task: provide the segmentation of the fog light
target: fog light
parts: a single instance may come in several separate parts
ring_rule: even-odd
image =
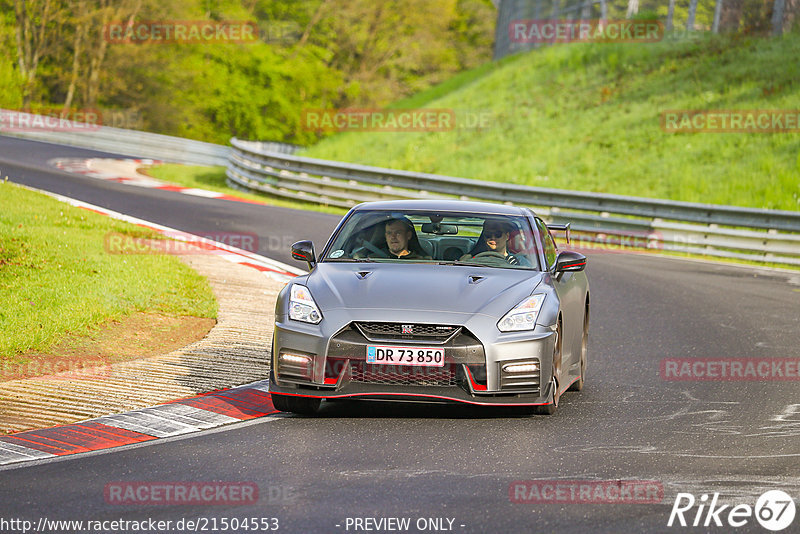
[[[503,366],[503,371],[507,373],[534,373],[539,371],[539,363],[523,363],[521,364],[507,364]]]
[[[310,363],[311,359],[309,356],[305,356],[292,354],[288,353],[280,353],[280,360],[288,364],[293,364],[297,365]]]

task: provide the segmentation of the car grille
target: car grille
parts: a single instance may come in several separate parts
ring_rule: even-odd
[[[390,385],[425,386],[456,386],[456,377],[455,364],[446,364],[442,367],[392,366],[368,364],[362,361],[351,361],[351,380],[355,382]]]
[[[355,324],[359,331],[370,341],[386,341],[409,340],[443,343],[455,336],[462,328],[458,326],[435,324],[401,323],[381,322],[359,322]]]

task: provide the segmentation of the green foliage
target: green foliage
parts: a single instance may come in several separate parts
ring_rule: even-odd
[[[0,108],[11,109],[18,109],[22,104],[22,80],[15,66],[16,58],[16,47],[14,41],[14,25],[13,8],[6,0],[0,0]]]
[[[123,55],[115,59],[144,76],[159,64],[165,65],[157,77],[143,78],[141,91],[127,93],[120,107],[135,107],[143,109],[146,129],[225,144],[232,137],[308,142],[312,140],[311,133],[300,130],[301,109],[305,107],[322,107],[332,98],[339,79],[313,55],[314,49],[304,49],[291,61],[284,57],[286,53],[262,44],[209,47],[180,45],[175,51],[167,48],[152,51],[152,62],[135,64]],[[172,60],[162,62],[168,54]]]
[[[16,61],[13,0],[0,1],[0,43],[0,104],[19,108],[21,95],[29,95],[34,107],[59,107],[72,96],[71,106],[125,111],[142,119],[133,124],[116,124],[225,144],[231,136],[306,144],[315,142],[320,134],[302,128],[303,110],[356,106],[377,107],[431,86],[461,70],[484,62],[490,58],[495,12],[490,0],[266,0],[102,0],[52,0],[46,45],[31,84],[23,84]],[[262,40],[246,44],[127,44],[103,42],[103,23],[126,20],[132,13],[137,21],[204,20],[256,21]],[[45,0],[27,0],[31,13],[42,13]]]
[[[17,71],[14,67],[13,62],[8,59],[5,50],[0,55],[0,109],[19,109],[22,105],[22,90],[21,92],[22,81]]]

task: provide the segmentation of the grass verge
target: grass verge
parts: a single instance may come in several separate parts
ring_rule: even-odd
[[[4,364],[19,364],[28,351],[45,351],[67,336],[81,336],[112,320],[116,320],[135,312],[148,312],[175,316],[216,317],[217,304],[207,281],[175,257],[164,255],[109,254],[105,247],[105,236],[111,232],[146,238],[162,237],[150,230],[67,205],[43,194],[31,191],[8,182],[0,182],[0,331],[0,360]]]
[[[788,210],[800,210],[800,133],[667,133],[661,126],[661,113],[670,110],[796,110],[800,95],[800,32],[775,39],[697,34],[697,39],[646,44],[566,44],[533,51],[493,68],[476,71],[398,103],[405,107],[416,105],[487,113],[490,121],[485,128],[461,128],[440,132],[346,132],[332,136],[303,152],[306,156],[408,170],[519,184],[697,202]]]

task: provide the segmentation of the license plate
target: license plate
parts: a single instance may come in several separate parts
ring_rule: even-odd
[[[373,364],[444,367],[444,348],[401,346],[367,346],[367,354],[366,363]]]

